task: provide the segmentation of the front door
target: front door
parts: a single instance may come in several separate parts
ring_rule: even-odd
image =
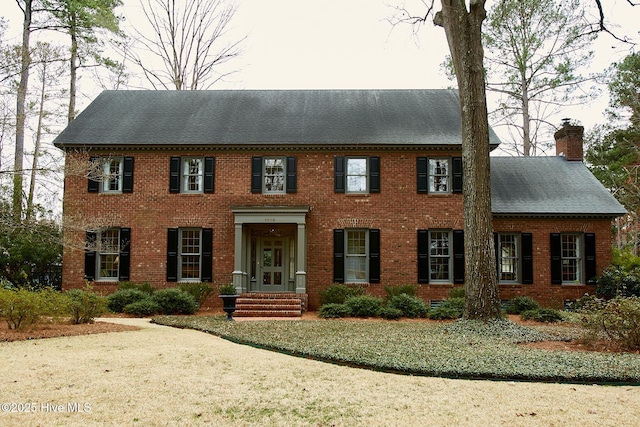
[[[262,292],[281,292],[285,291],[288,278],[286,271],[285,255],[286,249],[286,243],[287,239],[283,238],[272,238],[262,238],[258,257],[260,273],[258,277],[260,281],[259,285]]]

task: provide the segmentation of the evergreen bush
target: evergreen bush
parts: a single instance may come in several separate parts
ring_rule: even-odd
[[[458,298],[449,298],[445,300],[437,307],[433,309],[429,312],[429,319],[440,320],[457,319],[461,317],[464,311],[464,298]]]
[[[158,289],[150,298],[159,305],[161,313],[169,315],[174,314],[194,314],[197,310],[197,303],[195,299],[192,295],[177,288]]]
[[[417,296],[418,287],[415,285],[400,285],[398,286],[385,286],[384,288],[388,296],[388,300],[395,296],[405,294],[411,296]]]
[[[161,307],[151,298],[147,298],[129,304],[124,307],[123,312],[128,314],[132,314],[139,317],[151,316],[161,311]]]
[[[107,304],[109,310],[116,313],[122,313],[126,305],[148,298],[150,294],[141,290],[137,288],[123,288],[125,289],[120,289],[113,293],[107,296],[108,303]]]
[[[540,309],[540,305],[535,300],[528,296],[516,296],[506,304],[506,312],[509,314],[520,314],[525,311]]]
[[[350,309],[352,316],[359,317],[379,317],[383,302],[382,298],[375,297],[370,295],[360,295],[358,296],[353,296],[347,299],[344,304]]]
[[[388,320],[395,320],[400,318],[404,315],[403,314],[402,310],[388,306],[385,306],[381,308],[380,313],[380,317],[381,317]]]
[[[192,295],[198,304],[199,307],[201,307],[206,299],[213,291],[213,289],[211,285],[207,283],[183,283],[178,286],[179,289]]]
[[[359,286],[350,286],[345,284],[335,283],[324,289],[319,291],[320,299],[320,305],[323,305],[331,303],[342,304],[350,297],[364,295],[364,289]]]
[[[409,295],[405,293],[401,294],[395,295],[390,298],[388,302],[388,307],[400,310],[403,316],[410,318],[427,317],[428,312],[428,308],[425,302],[418,297]]]
[[[351,309],[344,304],[329,303],[321,306],[317,315],[321,318],[340,318],[347,317],[351,316]]]
[[[87,287],[84,289],[71,289],[64,294],[68,299],[68,309],[71,316],[71,323],[76,324],[93,323],[96,317],[98,317],[104,313],[107,309],[107,298],[97,294],[93,291],[91,287]]]
[[[520,313],[522,320],[533,320],[538,322],[551,323],[558,322],[562,320],[562,315],[558,310],[551,308],[537,308],[539,309],[527,310],[523,311]]]

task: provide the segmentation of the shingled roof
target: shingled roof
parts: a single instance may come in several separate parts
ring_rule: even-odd
[[[491,157],[491,168],[492,210],[494,215],[517,216],[594,216],[617,217],[625,214],[626,210],[595,177],[581,161],[568,161],[563,157]]]
[[[155,146],[172,145],[184,146],[295,145],[343,146],[355,145],[366,146],[461,146],[460,108],[457,91],[451,90],[229,90],[197,91],[127,91],[104,91],[54,140],[55,145],[61,148],[89,147]],[[499,144],[499,138],[491,130],[490,141],[493,146]]]

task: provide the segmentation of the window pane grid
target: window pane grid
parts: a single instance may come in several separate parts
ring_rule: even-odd
[[[561,237],[562,272],[562,282],[580,282],[581,278],[582,263],[580,247],[581,244],[579,235],[571,234],[563,234]]]
[[[184,229],[181,230],[180,247],[180,279],[184,280],[195,279],[200,279],[201,245],[201,230],[197,229]]]
[[[347,245],[345,257],[346,276],[346,280],[352,282],[365,282],[367,279],[367,230],[347,230],[346,235]]]
[[[450,281],[450,239],[449,232],[445,231],[432,231],[430,234],[430,254],[429,258],[430,270],[430,280],[435,281]]]
[[[498,253],[500,265],[500,281],[517,281],[518,273],[519,256],[518,251],[518,242],[517,235],[513,234],[500,234],[499,237],[499,253]]]
[[[436,193],[440,192],[445,193],[449,192],[449,159],[429,159],[429,191]]]
[[[188,158],[184,160],[183,175],[183,190],[187,192],[198,192],[202,191],[203,173],[203,162],[201,158]]]
[[[97,241],[98,245],[97,249],[98,267],[98,279],[118,279],[119,249],[119,229],[107,229],[99,233]]]
[[[114,158],[112,159],[106,159],[103,165],[103,176],[102,183],[104,192],[118,192],[122,190],[121,184],[122,182],[122,170],[123,164],[121,158]]]
[[[266,158],[264,161],[264,191],[268,193],[285,193],[285,158]]]
[[[347,192],[362,193],[367,193],[367,158],[347,158],[347,173],[346,178],[347,188]]]

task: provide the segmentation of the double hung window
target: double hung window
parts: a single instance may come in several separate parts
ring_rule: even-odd
[[[90,161],[88,185],[88,192],[95,193],[117,194],[124,193],[131,193],[133,190],[133,177],[134,157],[117,157],[92,157]]]
[[[353,229],[338,229],[334,230],[334,282],[339,283],[380,283],[380,230],[376,229],[363,229],[355,228]]]
[[[85,277],[88,280],[107,281],[120,281],[129,279],[130,262],[130,244],[131,228],[107,228],[98,231],[86,233],[85,266]]]
[[[252,170],[251,189],[252,193],[273,194],[278,194],[293,193],[297,192],[297,157],[274,156],[264,157],[260,156],[252,157]]]

